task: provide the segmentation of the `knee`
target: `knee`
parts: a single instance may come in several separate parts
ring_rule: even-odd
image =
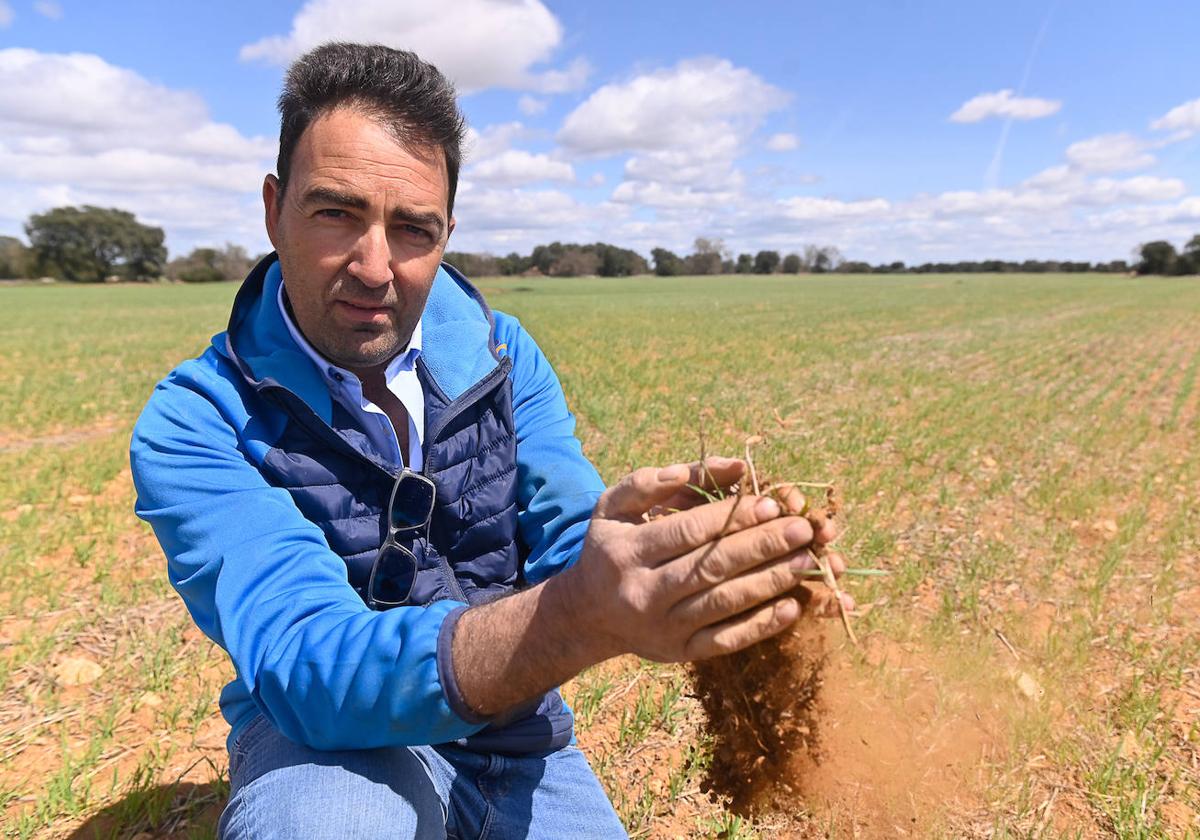
[[[308,760],[269,767],[240,786],[236,777],[231,798],[221,819],[219,836],[224,840],[260,840],[304,837],[310,840],[343,840],[348,837],[362,838],[389,837],[416,838],[445,837],[445,816],[441,799],[421,761],[407,748],[320,753],[314,750]]]

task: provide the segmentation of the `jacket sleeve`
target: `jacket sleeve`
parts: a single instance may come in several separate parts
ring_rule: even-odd
[[[538,345],[513,316],[495,312],[497,342],[512,359],[513,401],[517,440],[519,530],[528,552],[524,567],[527,582],[535,584],[570,566],[578,557],[594,506],[606,485],[584,454],[575,433],[575,419],[568,409],[559,380]]]
[[[482,722],[464,719],[453,707],[440,672],[447,670],[448,637],[463,605],[444,601],[424,607],[403,607],[381,612],[369,610],[349,585],[343,560],[330,549],[321,530],[303,517],[286,490],[269,485],[255,466],[256,450],[267,447],[229,381],[191,361],[158,386],[135,427],[131,445],[131,461],[137,496],[136,513],[151,525],[166,554],[169,577],[200,629],[230,655],[238,678],[267,717],[289,738],[319,749],[368,748],[389,745],[445,743],[480,730]]]

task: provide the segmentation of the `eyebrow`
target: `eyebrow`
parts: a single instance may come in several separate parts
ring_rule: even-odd
[[[304,204],[325,203],[358,210],[368,209],[369,203],[365,197],[333,188],[317,186],[310,189],[304,194]],[[398,207],[390,214],[393,220],[431,227],[435,228],[438,236],[444,231],[445,223],[440,214],[434,211],[421,212]]]

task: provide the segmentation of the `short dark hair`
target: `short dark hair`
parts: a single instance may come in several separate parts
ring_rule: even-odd
[[[458,108],[454,86],[438,69],[413,53],[378,45],[332,42],[317,47],[298,58],[290,67],[278,103],[281,119],[277,172],[280,200],[286,190],[293,152],[303,132],[315,119],[339,107],[351,107],[378,121],[402,144],[411,149],[414,145],[442,148],[449,181],[447,214],[452,216],[466,123]]]

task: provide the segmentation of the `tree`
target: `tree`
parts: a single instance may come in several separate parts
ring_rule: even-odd
[[[684,269],[683,261],[671,251],[661,248],[654,248],[651,253],[654,264],[655,272],[658,276],[677,276],[682,274]]]
[[[805,262],[811,272],[818,273],[836,271],[843,261],[842,255],[836,247],[830,246],[810,246],[805,246]]]
[[[1200,233],[1192,237],[1184,247],[1184,251],[1180,259],[1181,264],[1178,268],[1178,273],[1185,274],[1196,274],[1200,273]]]
[[[552,276],[565,277],[574,277],[592,275],[596,274],[601,262],[599,257],[593,250],[585,250],[575,246],[566,246],[562,255],[551,265],[548,273]]]
[[[776,251],[763,250],[758,252],[755,257],[753,269],[756,274],[769,274],[774,272],[780,265],[780,254]]]
[[[795,253],[790,253],[783,258],[782,265],[782,272],[789,274],[796,274],[800,272],[802,264],[800,256]]]
[[[649,267],[644,257],[632,250],[619,247],[605,243],[597,243],[585,247],[593,249],[599,258],[600,262],[597,272],[600,276],[610,277],[627,276],[648,273]]]
[[[1135,269],[1139,275],[1153,274],[1166,275],[1175,273],[1179,259],[1178,255],[1173,245],[1166,241],[1159,240],[1140,245],[1139,253],[1141,260]]]
[[[181,257],[171,261],[166,268],[167,277],[185,282],[205,282],[238,281],[244,278],[253,264],[243,247],[228,243],[221,249],[206,247],[198,247],[185,257]]]
[[[753,272],[754,260],[753,256],[747,253],[743,253],[738,255],[737,261],[735,267],[736,273],[743,274],[747,274]]]
[[[133,214],[119,209],[86,205],[82,207],[61,207],[31,216],[25,227],[38,271],[74,281],[99,282],[113,275],[132,280],[150,279],[161,275],[167,258],[163,229],[145,225],[137,221]]]
[[[19,239],[9,236],[0,236],[0,279],[15,279],[27,277],[31,269],[28,249]]]

